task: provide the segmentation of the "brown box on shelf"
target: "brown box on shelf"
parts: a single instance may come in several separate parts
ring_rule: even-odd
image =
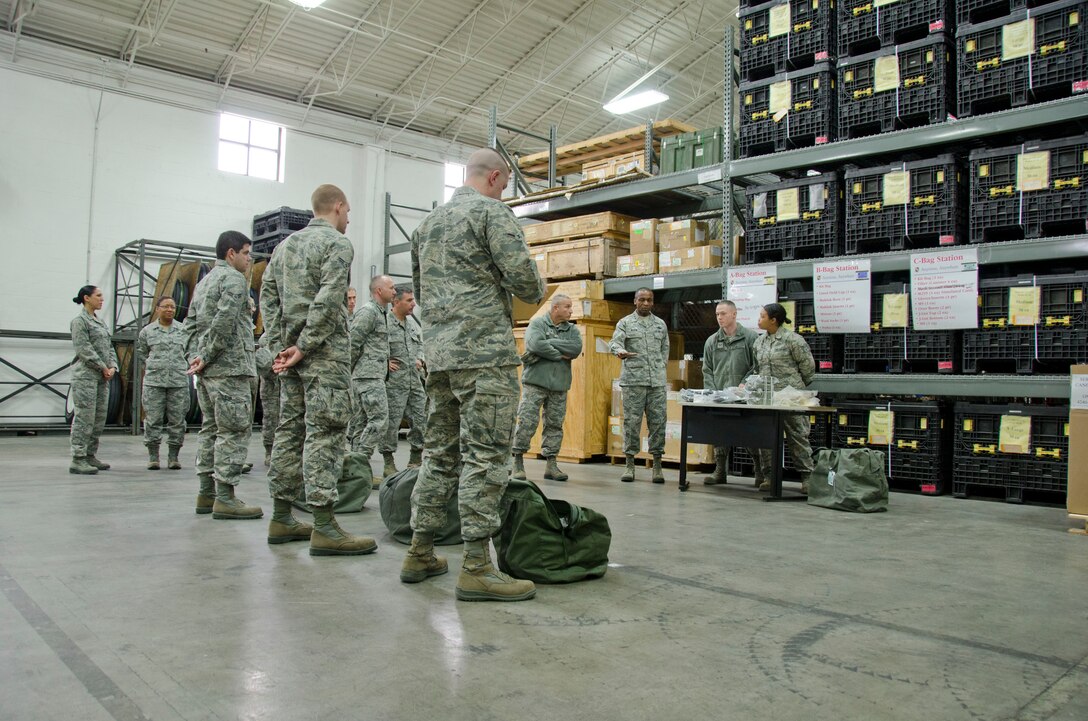
[[[680,381],[684,384],[683,388],[698,389],[703,388],[702,361],[683,359],[681,360],[671,360],[667,361],[667,378]]]
[[[633,221],[630,225],[630,246],[632,255],[639,255],[647,253],[654,253],[658,252],[657,241],[657,234],[659,221],[655,219]]]
[[[722,262],[722,251],[720,245],[714,245],[670,251],[663,251],[659,253],[658,260],[659,267],[658,272],[662,274],[692,270],[720,267]]]
[[[541,276],[547,279],[564,279],[590,275],[599,278],[616,276],[617,268],[617,260],[620,256],[629,254],[629,243],[625,240],[617,240],[609,238],[585,238],[535,247],[531,250]]]
[[[645,154],[643,149],[614,157],[611,172],[613,176],[617,176],[622,175],[633,170],[641,170],[645,172],[650,172],[645,163]]]
[[[654,252],[635,254],[619,257],[617,260],[617,276],[621,277],[640,276],[649,275],[657,273],[658,254]]]
[[[609,235],[620,238],[626,238],[630,231],[630,221],[635,220],[633,217],[611,212],[603,212],[587,215],[529,224],[521,226],[528,245],[532,245],[552,242],[558,240],[595,235]]]
[[[528,304],[515,297],[513,299],[513,322],[518,323],[527,322],[537,316],[549,312],[551,297],[557,293],[569,296],[576,305],[583,300],[604,300],[604,286],[603,281],[595,280],[574,280],[547,284],[544,299],[540,304]]]
[[[657,242],[658,252],[683,249],[706,245],[709,241],[707,224],[703,221],[687,220],[659,223],[657,230]]]
[[[1088,365],[1073,365],[1071,369],[1071,379],[1074,389],[1071,400],[1069,431],[1069,447],[1067,493],[1067,509],[1069,513],[1079,516],[1088,516],[1088,404],[1076,390],[1088,374]]]
[[[611,177],[614,173],[614,159],[609,158],[583,164],[581,172],[584,181],[593,180],[602,180]]]

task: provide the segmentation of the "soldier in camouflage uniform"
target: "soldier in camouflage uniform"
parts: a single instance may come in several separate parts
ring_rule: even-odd
[[[395,295],[394,282],[387,276],[382,275],[372,278],[369,287],[371,298],[356,311],[350,325],[351,375],[354,403],[353,431],[356,435],[351,438],[352,451],[363,455],[368,463],[372,454],[384,438],[389,419],[385,382],[388,373],[389,347],[387,324],[388,305]],[[381,483],[376,479],[375,488]]]
[[[262,303],[269,348],[274,354],[273,369],[281,380],[281,418],[276,432],[269,473],[269,489],[274,502],[274,514],[269,525],[268,542],[274,544],[309,539],[311,556],[371,554],[378,548],[374,539],[350,534],[340,527],[332,511],[338,498],[337,484],[343,469],[346,424],[351,412],[351,373],[346,290],[354,249],[344,234],[349,221],[350,206],[342,190],[333,185],[318,186],[311,198],[314,216],[306,228],[291,235],[276,247],[262,280]],[[306,501],[313,510],[314,527],[292,517],[292,502]]]
[[[518,394],[517,366],[519,362],[513,335],[511,293],[526,302],[539,304],[545,289],[515,216],[500,199],[511,171],[497,151],[486,149],[473,152],[467,164],[465,185],[457,189],[447,203],[432,211],[412,235],[411,250],[415,294],[422,307],[423,340],[428,365],[427,392],[431,406],[425,437],[426,454],[412,496],[413,540],[399,577],[405,582],[418,582],[447,571],[446,559],[433,554],[434,533],[445,526],[447,501],[456,488],[465,550],[462,569],[456,584],[457,599],[517,601],[532,598],[537,590],[532,582],[514,579],[496,569],[490,559],[490,539],[500,528],[499,503],[506,488]]]
[[[660,459],[664,451],[667,404],[666,364],[669,353],[669,340],[667,328],[663,320],[652,314],[654,295],[650,288],[640,288],[635,293],[634,304],[637,311],[619,320],[609,346],[610,351],[623,361],[620,380],[623,406],[625,469],[620,481],[633,483],[635,475],[634,457],[639,452],[639,440],[642,417],[645,413],[649,438],[649,450],[653,458],[652,483],[665,483]]]
[[[419,325],[411,315],[415,306],[414,293],[412,287],[397,285],[388,319],[389,371],[386,387],[388,411],[387,431],[381,448],[384,462],[383,476],[387,477],[397,472],[393,455],[397,446],[400,421],[407,415],[410,423],[408,438],[411,450],[408,468],[419,467],[422,462],[423,436],[426,419],[426,395],[423,384],[422,374],[424,367],[421,331]]]
[[[253,415],[252,381],[256,375],[249,289],[245,274],[250,265],[251,241],[238,231],[224,231],[216,243],[217,260],[213,268],[197,285],[187,318],[189,374],[198,376],[197,393],[203,416],[196,463],[200,487],[197,499],[196,513],[211,513],[215,519],[239,520],[260,518],[264,513],[260,507],[246,505],[235,493],[245,462]]]
[[[280,418],[280,379],[272,370],[273,357],[268,345],[269,336],[266,332],[259,341],[256,353],[256,364],[260,382],[259,394],[262,406],[262,440],[265,451],[265,467],[270,466],[272,449],[276,431]]]
[[[187,337],[180,321],[175,321],[176,304],[171,296],[162,296],[156,306],[157,316],[139,332],[135,350],[139,365],[145,369],[142,388],[142,400],[145,416],[144,420],[145,442],[149,452],[148,470],[160,470],[159,448],[164,429],[168,437],[168,467],[173,470],[180,470],[179,452],[183,444],[185,429],[185,419],[190,403],[190,392],[186,372],[188,368],[185,352]]]
[[[739,386],[750,373],[755,365],[754,344],[759,334],[737,322],[737,308],[732,301],[726,300],[717,304],[716,316],[720,329],[709,337],[704,344],[703,367],[704,390],[720,390]],[[727,482],[727,471],[730,447],[719,446],[715,448],[715,471],[703,481],[707,485],[713,485]],[[754,459],[756,450],[750,450]]]
[[[518,411],[518,421],[513,448],[514,466],[513,478],[526,480],[523,455],[527,451],[540,419],[542,405],[544,420],[541,451],[547,462],[543,478],[565,482],[569,476],[559,469],[556,458],[562,444],[567,395],[572,381],[571,360],[582,353],[582,338],[577,327],[568,322],[572,312],[572,302],[569,296],[557,294],[552,297],[549,313],[532,320],[524,334],[525,352],[522,357],[525,366],[522,373],[522,393]]]
[[[765,306],[760,312],[759,327],[767,332],[755,341],[754,348],[756,367],[753,372],[764,378],[772,378],[775,391],[788,387],[804,389],[811,383],[815,374],[815,363],[809,347],[801,335],[782,327],[790,322],[782,305],[774,303]],[[807,417],[802,414],[789,414],[784,421],[786,444],[802,477],[807,479],[814,466],[809,439],[809,425]],[[772,459],[772,450],[764,448],[754,455],[756,479],[762,492],[770,490],[771,465],[780,459]],[[801,491],[807,493],[807,482],[802,482]]]
[[[70,390],[74,414],[71,426],[72,460],[69,471],[75,474],[95,474],[100,470],[108,470],[110,465],[97,459],[96,454],[100,437],[105,425],[108,406],[109,382],[117,371],[118,362],[109,331],[101,320],[96,317],[96,312],[102,308],[104,301],[101,289],[88,285],[80,289],[73,302],[83,307],[70,326],[71,335],[76,354],[72,367]]]

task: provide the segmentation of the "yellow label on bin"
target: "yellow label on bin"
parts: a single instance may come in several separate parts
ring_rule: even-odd
[[[868,443],[872,445],[887,445],[892,443],[893,437],[893,419],[894,413],[891,411],[878,411],[874,410],[869,412],[868,425]]]
[[[779,222],[791,220],[796,220],[800,217],[799,206],[799,188],[788,188],[776,192],[776,217]]]
[[[885,56],[879,57],[875,60],[874,78],[874,92],[882,92],[896,89],[899,84],[899,73],[898,56],[893,54]]]
[[[1009,415],[1003,415],[1001,419],[999,437],[999,451],[1003,453],[1018,454],[1030,454],[1031,416]]]
[[[1002,51],[1001,56],[1002,62],[1018,58],[1030,56],[1035,51],[1035,18],[1029,18],[1023,21],[1007,24],[1002,27]]]
[[[909,294],[904,293],[902,294],[887,294],[883,295],[882,300],[883,305],[882,312],[882,326],[888,328],[907,328],[909,320]]]
[[[790,29],[790,4],[788,1],[770,9],[769,14],[769,26],[768,33],[769,37],[775,37],[787,34]]]
[[[1023,153],[1017,156],[1017,177],[1016,190],[1025,192],[1045,190],[1049,189],[1049,165],[1050,155],[1049,151],[1039,151],[1031,153]]]
[[[795,315],[796,305],[794,301],[780,301],[780,303],[786,311],[787,318],[792,322],[785,325],[793,330],[796,326],[796,319]]]
[[[1041,287],[1017,287],[1009,289],[1009,309],[1008,320],[1011,325],[1018,326],[1033,326],[1039,323],[1040,317]]]
[[[902,171],[888,173],[883,176],[883,202],[885,206],[890,205],[905,205],[908,201],[910,193],[910,172]]]

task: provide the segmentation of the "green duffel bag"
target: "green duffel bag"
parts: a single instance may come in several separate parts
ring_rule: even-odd
[[[494,540],[499,569],[518,578],[543,583],[566,583],[604,576],[607,569],[611,532],[607,519],[598,512],[560,500],[547,498],[537,486],[529,481],[510,480],[501,504],[502,526]]]
[[[361,512],[371,493],[373,480],[372,470],[368,461],[359,453],[347,452],[344,457],[341,477],[337,485],[338,499],[334,506],[334,513],[339,514]],[[303,501],[293,503],[296,508],[312,513],[312,508]]]
[[[411,508],[411,496],[418,477],[419,468],[407,468],[387,477],[381,484],[379,491],[379,508],[383,522],[395,540],[403,544],[411,544],[412,530],[410,526]],[[442,531],[435,534],[435,545],[453,545],[462,543],[457,493],[455,489],[446,506],[447,517],[446,524]]]
[[[814,468],[808,480],[808,504],[838,510],[866,513],[887,511],[889,489],[884,466],[885,453],[867,448],[848,449],[819,449],[814,456]]]

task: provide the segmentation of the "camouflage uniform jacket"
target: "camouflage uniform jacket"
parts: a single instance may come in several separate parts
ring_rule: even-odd
[[[392,312],[387,315],[388,325],[388,347],[390,360],[399,360],[400,366],[399,370],[389,372],[387,384],[392,387],[410,387],[409,381],[414,377],[419,379],[420,373],[416,366],[416,361],[423,359],[422,339],[419,324],[408,315],[402,323]]]
[[[73,362],[72,373],[73,378],[94,379],[103,380],[102,372],[108,368],[118,368],[118,361],[112,343],[110,334],[105,324],[98,318],[90,315],[81,309],[77,317],[71,321],[70,330],[76,355]]]
[[[780,329],[774,334],[762,334],[756,340],[754,346],[757,367],[752,371],[763,377],[773,377],[776,391],[789,386],[799,389],[805,389],[813,379],[815,374],[815,363],[809,347],[801,335],[786,329]]]
[[[421,307],[423,338],[429,372],[519,365],[519,360],[512,330],[512,294],[528,303],[540,303],[544,294],[544,284],[530,255],[522,231],[511,210],[503,202],[484,196],[467,185],[455,191],[450,201],[431,212],[412,235],[411,248],[414,290]]]
[[[558,325],[554,324],[550,316],[546,314],[531,321],[526,331],[524,340],[526,352],[523,356],[526,364],[522,374],[522,382],[553,391],[566,391],[570,389],[572,381],[571,359],[582,353],[582,339],[578,327],[568,322],[563,322]]]
[[[356,311],[350,325],[350,340],[352,371],[352,380],[386,379],[388,372],[388,361],[390,357],[387,322],[388,310],[371,299]]]
[[[145,370],[143,384],[153,387],[176,388],[189,386],[186,373],[188,368],[185,351],[187,335],[182,323],[175,320],[167,328],[155,319],[140,331],[137,341],[135,351],[141,365]]]
[[[255,356],[257,373],[262,378],[269,380],[275,380],[277,377],[272,368],[274,357],[268,345],[269,335],[265,332],[258,341]]]
[[[293,345],[303,351],[305,364],[317,359],[350,364],[348,318],[346,300],[349,270],[355,252],[347,238],[325,220],[314,217],[307,227],[291,235],[276,247],[262,280],[262,310],[270,351],[275,354]]]
[[[663,320],[652,314],[644,318],[636,312],[625,317],[618,322],[609,345],[610,351],[614,354],[624,351],[637,354],[622,361],[622,369],[620,379],[620,386],[641,386],[662,387],[666,385],[666,363],[669,353],[669,341],[667,327]]]
[[[207,364],[201,374],[205,378],[244,376],[256,376],[252,320],[249,309],[250,297],[245,276],[220,258],[209,273],[197,285],[185,325],[189,335],[187,346],[189,360],[199,357]]]
[[[734,335],[730,336],[720,329],[705,341],[702,370],[705,389],[720,390],[740,385],[748,375],[752,373],[755,363],[754,344],[759,334],[738,323]]]

